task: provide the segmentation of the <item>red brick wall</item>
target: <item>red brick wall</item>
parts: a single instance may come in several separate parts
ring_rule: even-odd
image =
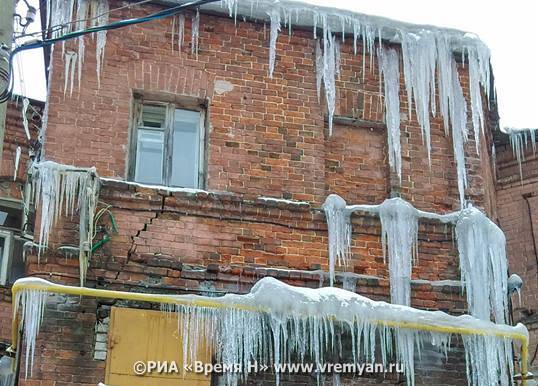
[[[387,166],[384,133],[367,133],[369,127],[335,128],[335,135],[329,138],[324,122],[324,107],[317,102],[312,31],[295,30],[290,38],[284,32],[278,40],[276,65],[273,79],[268,78],[268,37],[263,24],[240,22],[235,27],[232,19],[201,14],[199,60],[190,54],[189,42],[185,42],[182,54],[171,48],[171,20],[162,20],[109,32],[100,90],[96,82],[94,43],[88,38],[81,91],[75,90],[72,97],[63,94],[64,74],[59,49],[55,51],[49,118],[45,146],[47,158],[83,166],[95,165],[101,175],[125,178],[128,147],[129,115],[133,90],[178,94],[210,99],[210,131],[208,141],[208,165],[207,188],[254,196],[261,195],[299,199],[321,204],[329,192],[340,191],[351,200],[378,202],[385,198],[390,186]],[[428,166],[420,129],[414,115],[410,121],[402,114],[403,195],[422,209],[450,210],[458,207],[456,175],[450,138],[445,137],[441,118],[432,119],[432,168]],[[355,55],[349,40],[342,48],[342,73],[337,84],[338,101],[337,114],[358,116],[369,121],[382,122],[383,115],[376,64],[370,71],[368,55],[364,82],[362,71],[363,54]],[[484,200],[484,176],[471,139],[468,144],[468,163],[471,176],[471,196],[480,206]],[[227,81],[234,90],[220,94],[215,91],[215,81]],[[142,15],[141,10],[123,10],[116,15],[121,19]],[[407,112],[407,101],[402,80],[401,112]],[[462,84],[467,89],[467,72],[462,70]],[[186,36],[190,36],[190,22],[187,16]]]
[[[519,166],[508,143],[497,147],[497,189],[499,222],[506,235],[510,272],[518,274],[524,281],[520,305],[517,294],[512,297],[515,321],[520,321],[526,324],[531,335],[530,355],[533,360],[533,366],[538,366],[536,354],[538,347],[538,258],[536,247],[538,247],[538,158],[529,150],[525,155],[525,160],[522,164],[523,180],[520,176]]]
[[[132,90],[185,95],[209,99],[208,172],[206,189],[223,193],[189,195],[137,188],[120,183],[104,183],[101,200],[111,205],[119,226],[119,233],[93,256],[88,275],[89,287],[181,292],[190,291],[246,292],[258,278],[268,275],[299,285],[319,287],[319,269],[327,270],[327,230],[320,206],[329,193],[339,193],[350,203],[380,203],[394,190],[420,209],[442,212],[459,208],[456,175],[451,139],[445,137],[441,119],[432,119],[432,165],[430,169],[416,117],[402,120],[402,187],[397,187],[395,177],[389,171],[377,66],[371,72],[368,55],[364,82],[362,71],[362,53],[354,57],[349,41],[342,48],[342,73],[337,83],[337,114],[361,118],[359,126],[335,125],[332,138],[327,135],[324,106],[317,102],[312,31],[295,30],[290,38],[283,33],[278,40],[274,79],[268,79],[268,36],[263,25],[240,21],[235,28],[232,19],[201,14],[199,60],[190,55],[190,22],[187,16],[186,40],[181,54],[171,48],[170,19],[109,32],[100,89],[96,86],[94,42],[86,38],[86,59],[81,90],[75,89],[72,97],[63,93],[64,77],[59,48],[55,50],[45,151],[45,158],[80,166],[96,166],[100,175],[125,179]],[[374,218],[356,216],[354,220],[353,255],[348,271],[374,277],[358,279],[357,292],[376,299],[388,299],[388,272],[381,251],[379,221]],[[56,331],[51,328],[39,349],[48,350],[56,343],[70,354],[70,368],[62,367],[62,357],[41,354],[45,362],[37,366],[57,366],[64,382],[77,384],[92,383],[102,377],[102,366],[98,363],[75,369],[77,361],[86,360],[95,319],[84,315],[83,333],[76,341],[75,326],[66,322],[72,315],[67,312],[48,322],[65,321],[62,341],[47,340]],[[418,265],[413,269],[413,278],[430,280],[459,279],[458,262],[449,230],[439,224],[423,223],[420,232]],[[78,261],[58,255],[56,248],[59,244],[78,244],[76,219],[59,225],[39,265],[35,256],[28,257],[28,273],[76,285],[78,281]],[[413,306],[462,313],[467,308],[459,288],[433,285],[413,284]],[[489,158],[478,159],[471,139],[467,145],[470,182],[469,195],[476,204],[492,212],[492,178],[487,169]],[[260,195],[308,201],[309,205],[272,204],[255,199]],[[455,365],[439,376],[438,384],[463,384],[453,373],[463,372]],[[120,11],[116,17],[123,19],[148,13],[151,7]],[[232,83],[234,90],[220,94],[215,92],[216,80]],[[33,379],[51,380],[54,374],[40,370]],[[407,102],[402,79],[401,110],[407,113]],[[84,303],[88,313],[95,315],[95,304]],[[91,379],[76,378],[84,371]],[[465,70],[461,82],[467,90]],[[425,375],[424,385],[433,381]]]

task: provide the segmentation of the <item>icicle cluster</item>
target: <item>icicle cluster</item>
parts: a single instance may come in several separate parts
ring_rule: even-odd
[[[51,30],[51,37],[55,38],[77,30],[108,24],[109,20],[109,7],[108,0],[47,0],[47,14],[46,18],[47,28]],[[82,71],[85,55],[85,40],[84,36],[77,37],[76,51],[70,50],[66,51],[65,46],[65,42],[62,42],[62,54],[65,64],[65,73],[64,94],[65,96],[69,84],[70,94],[72,94],[74,81],[75,71],[78,75],[78,86],[81,86]],[[100,87],[100,82],[107,32],[105,31],[100,31],[95,33],[96,41],[96,67],[98,84]]]
[[[340,265],[346,266],[350,256],[351,238],[352,228],[351,230],[350,214],[347,210],[345,201],[338,195],[332,194],[327,197],[323,206],[327,222],[328,232],[329,255],[330,279],[330,285],[332,286],[334,282],[335,270],[336,261]]]
[[[417,260],[418,224],[418,217],[417,210],[405,201],[399,198],[394,198],[385,201],[379,208],[379,215],[381,223],[382,233],[381,237],[384,259],[388,253],[389,263],[389,267],[391,298],[393,304],[410,305],[411,301],[411,289],[410,285],[412,265]]]
[[[347,206],[342,198],[334,194],[329,196],[323,206],[326,216],[329,235],[329,256],[330,276],[334,277],[335,263],[340,263],[339,256],[350,259],[351,231],[351,213],[358,211],[378,215],[381,222],[381,237],[384,255],[388,253],[391,297],[393,303],[410,305],[410,284],[412,261],[417,256],[418,218],[424,218],[454,224],[461,269],[461,280],[466,292],[470,314],[481,319],[490,320],[491,314],[497,323],[505,323],[508,290],[506,242],[503,232],[479,210],[471,206],[465,210],[441,215],[418,210],[400,198],[387,199],[381,205],[357,205]]]
[[[487,99],[490,93],[490,80],[489,49],[474,35],[453,30],[412,25],[372,16],[323,7],[308,6],[292,1],[251,0],[241,4],[236,0],[223,0],[220,5],[227,8],[231,16],[237,17],[237,12],[247,14],[246,4],[250,4],[250,16],[256,10],[256,16],[269,16],[271,23],[271,32],[269,48],[269,73],[271,77],[275,65],[276,45],[282,17],[291,31],[292,15],[295,15],[295,23],[301,26],[312,25],[316,40],[318,24],[322,29],[323,51],[317,42],[315,50],[316,84],[319,100],[323,81],[328,112],[329,129],[331,133],[336,101],[336,79],[340,70],[340,45],[336,40],[335,33],[340,33],[343,42],[347,33],[353,36],[353,46],[355,55],[360,41],[362,48],[362,76],[364,81],[368,54],[370,71],[373,71],[375,42],[381,47],[383,38],[401,44],[401,53],[403,65],[403,76],[408,99],[409,119],[415,114],[420,126],[429,161],[431,166],[431,118],[440,115],[443,119],[446,136],[451,128],[458,173],[458,185],[462,207],[464,207],[464,192],[467,185],[464,149],[468,134],[467,125],[467,102],[463,95],[454,57],[455,52],[461,54],[463,61],[468,60],[470,104],[476,151],[480,149],[480,135],[485,125],[482,89]],[[399,127],[400,123],[399,104],[399,72],[393,52],[378,61],[379,72],[385,76],[385,101],[391,166],[400,174],[401,169],[398,165]]]
[[[22,291],[17,293],[14,306],[14,317],[16,316],[20,307],[21,315],[21,325],[23,329],[25,341],[25,373],[26,377],[32,374],[33,362],[35,354],[36,340],[43,318],[48,292],[41,290],[30,290],[26,291]]]
[[[492,314],[496,323],[505,323],[506,319],[508,286],[507,281],[507,275],[508,271],[506,255],[506,242],[504,232],[499,228],[480,211],[473,206],[462,211],[455,228],[460,261],[461,277],[466,289],[467,301],[470,314],[480,319],[489,320]]]
[[[63,214],[67,216],[73,216],[75,212],[79,212],[79,225],[80,271],[81,283],[84,283],[85,275],[90,254],[93,235],[93,218],[97,202],[99,187],[99,182],[95,168],[82,169],[49,161],[33,164],[31,177],[32,189],[35,205],[40,207],[41,218],[39,236],[39,252],[48,246],[49,238],[52,228]]]
[[[536,153],[536,132],[538,129],[529,129],[525,130],[507,130],[507,132],[514,156],[518,163],[521,181],[522,179],[523,181],[522,164],[525,158],[525,153],[529,147],[529,142],[532,149],[534,156]]]
[[[243,371],[224,373],[224,385],[235,386],[244,381],[252,370],[247,364],[257,362],[260,366],[293,362],[308,362],[321,367],[339,357],[343,351],[350,351],[352,358],[341,358],[354,363],[394,363],[394,357],[403,364],[409,386],[414,384],[414,356],[420,357],[421,347],[427,342],[446,356],[450,346],[451,333],[437,332],[440,326],[443,331],[451,329],[473,329],[485,335],[465,335],[464,338],[470,385],[487,386],[494,384],[509,385],[513,370],[510,364],[512,360],[512,347],[509,340],[496,335],[508,334],[526,337],[528,333],[524,326],[497,325],[468,316],[455,317],[439,311],[422,311],[405,306],[376,302],[362,296],[336,288],[311,289],[291,286],[268,277],[258,281],[247,295],[229,294],[219,298],[209,298],[189,295],[169,296],[160,309],[178,314],[179,329],[182,333],[183,357],[186,365],[214,354],[217,363],[240,365]],[[24,290],[16,297],[16,307],[21,308],[30,367],[46,297],[44,292],[36,290]],[[429,332],[398,327],[398,325],[420,324],[433,331]],[[46,286],[52,284],[44,280],[32,278],[22,280]],[[279,384],[278,371],[275,384]],[[202,341],[206,351],[202,351]]]

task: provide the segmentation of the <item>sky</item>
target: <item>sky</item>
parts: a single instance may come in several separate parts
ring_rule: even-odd
[[[534,92],[538,87],[538,52],[535,48],[534,33],[531,29],[536,22],[536,1],[522,0],[505,1],[491,0],[446,0],[442,1],[426,0],[307,0],[311,4],[347,9],[367,14],[382,16],[413,23],[434,25],[453,28],[475,33],[490,47],[492,63],[498,97],[502,127],[517,128],[538,128],[538,114],[534,114],[535,109]],[[44,100],[46,94],[43,73],[43,63],[42,54],[37,50],[22,54],[17,63],[21,63],[24,82],[22,88],[18,81],[15,90],[35,99]],[[31,28],[39,29],[37,22]],[[30,0],[35,6],[38,0]]]

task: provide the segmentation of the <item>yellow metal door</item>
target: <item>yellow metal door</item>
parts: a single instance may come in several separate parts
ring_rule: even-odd
[[[182,323],[177,314],[146,310],[113,307],[111,311],[108,340],[108,349],[106,365],[106,375],[105,384],[112,386],[150,386],[154,385],[165,386],[210,386],[210,376],[183,371],[183,352],[182,335],[180,330]],[[134,368],[136,363],[140,361],[147,365],[150,361],[171,364],[174,360],[179,371],[163,372],[152,371],[143,375],[137,375]],[[199,342],[199,354],[197,359],[205,363],[210,363],[211,357],[205,342]]]

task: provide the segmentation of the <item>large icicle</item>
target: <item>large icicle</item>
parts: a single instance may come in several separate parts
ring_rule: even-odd
[[[391,297],[391,301],[395,304],[410,305],[411,297],[411,290],[410,286],[412,265],[417,256],[418,224],[418,215],[417,210],[405,201],[399,198],[393,198],[385,201],[379,208],[379,214],[382,230],[381,238],[382,242],[384,259],[388,253]]]
[[[326,217],[328,230],[330,284],[332,287],[334,283],[335,267],[336,261],[340,265],[347,265],[350,256],[351,238],[352,229],[350,219],[350,213],[346,208],[346,202],[338,195],[332,194],[328,196],[323,205],[323,209]]]
[[[270,31],[269,54],[269,77],[272,78],[274,70],[276,57],[276,45],[279,33],[281,29],[281,13],[279,7],[275,7],[269,12],[270,22]]]
[[[109,20],[109,7],[108,0],[93,0],[92,5],[92,10],[90,16],[93,18],[92,23],[93,26],[101,26],[107,24]],[[96,68],[98,87],[100,87],[101,83],[101,79],[102,67],[104,60],[107,33],[106,29],[95,33],[96,37]]]
[[[40,205],[41,213],[39,236],[39,253],[48,246],[49,238],[52,228],[63,213],[67,216],[73,216],[78,210],[79,216],[79,223],[80,275],[81,283],[84,283],[87,266],[91,251],[91,247],[93,227],[93,218],[97,202],[99,187],[99,182],[95,168],[82,169],[49,161],[33,164],[31,175],[33,196],[36,207]]]
[[[465,150],[464,146],[467,140],[468,133],[467,126],[467,110],[466,103],[462,88],[459,79],[456,62],[452,58],[451,69],[451,74],[452,88],[449,107],[450,113],[450,120],[452,128],[452,136],[454,156],[456,164],[458,181],[458,186],[461,208],[465,208],[465,189],[467,186],[467,175],[465,161]]]
[[[18,174],[19,167],[21,154],[22,150],[20,146],[17,146],[14,163],[14,170],[13,181],[16,181]]]
[[[183,13],[178,15],[178,50],[181,55],[182,48],[184,41],[185,20],[185,15]]]
[[[327,23],[326,18],[323,18],[323,40],[324,44],[323,53],[323,67],[324,65],[323,78],[328,111],[329,131],[329,135],[332,135],[333,123],[333,119],[335,110],[336,98],[336,75],[335,44],[335,39]]]
[[[30,105],[30,102],[28,98],[23,98],[22,112],[21,113],[23,121],[23,125],[28,142],[30,139],[31,141],[31,137],[29,129],[29,123],[27,114],[29,105]]]
[[[324,62],[323,53],[321,48],[319,39],[316,40],[315,54],[316,76],[316,83],[318,103],[322,102],[321,101],[321,85],[323,80],[324,68]]]
[[[467,301],[470,314],[480,319],[489,320],[492,314],[496,323],[505,323],[506,319],[508,285],[507,280],[508,269],[506,255],[506,241],[503,232],[479,210],[473,207],[469,207],[463,211],[456,225],[456,234],[460,261],[461,277],[466,289]]]
[[[398,53],[393,49],[386,50],[381,47],[379,51],[380,72],[383,77],[384,83],[385,118],[387,129],[389,160],[389,164],[395,173],[396,172],[401,183],[401,153],[400,130],[400,103],[399,94],[400,84],[399,57]]]
[[[289,286],[269,276],[258,281],[247,295],[230,294],[217,298],[188,295],[163,295],[161,306],[164,311],[177,312],[179,328],[182,333],[183,357],[186,364],[202,359],[212,352],[217,363],[239,365],[241,372],[226,372],[223,383],[228,386],[242,385],[254,369],[248,365],[256,362],[260,365],[282,364],[297,361],[317,365],[319,369],[342,352],[351,352],[351,358],[341,358],[350,363],[394,362],[391,357],[393,341],[406,348],[408,352],[396,351],[397,360],[402,362],[409,385],[414,385],[414,356],[420,357],[419,348],[425,343],[431,344],[446,356],[452,334],[441,331],[471,331],[469,335],[463,335],[469,372],[469,384],[475,386],[508,385],[513,374],[511,340],[498,336],[503,334],[528,340],[528,332],[524,326],[498,325],[466,315],[455,317],[440,311],[422,311],[405,306],[378,302],[342,289],[331,287],[313,289]],[[61,287],[35,277],[18,280],[19,285],[30,284],[37,289],[19,291],[15,300],[16,310],[21,308],[28,358],[27,363],[31,364],[46,294],[41,288],[56,286],[55,290],[61,292]],[[405,325],[420,325],[433,332],[404,328]],[[201,350],[202,341],[207,350]],[[277,374],[276,385],[280,381]],[[480,335],[472,334],[476,330]]]

